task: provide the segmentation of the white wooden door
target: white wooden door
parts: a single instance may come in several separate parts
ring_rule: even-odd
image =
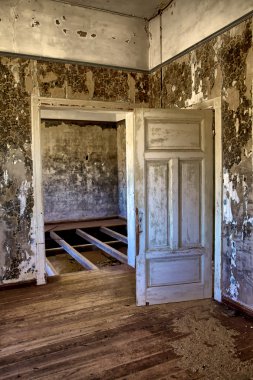
[[[207,298],[212,296],[212,254],[213,220],[213,147],[212,126],[213,114],[211,110],[166,110],[140,109],[135,111],[134,118],[134,182],[135,202],[138,224],[136,242],[136,273],[137,305],[153,304]]]

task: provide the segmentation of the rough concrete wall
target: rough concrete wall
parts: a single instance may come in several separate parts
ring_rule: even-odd
[[[196,49],[167,65],[152,75],[151,86],[151,106],[158,105],[155,100],[159,97],[159,87],[162,86],[162,107],[166,108],[175,107],[183,108],[199,102],[221,96],[222,100],[223,161],[224,171],[223,248],[223,295],[233,300],[252,307],[253,303],[253,207],[252,160],[252,90],[253,70],[252,19],[249,19],[225,33],[200,46]],[[160,81],[160,75],[162,75],[162,85]]]
[[[0,173],[0,282],[6,282],[26,280],[36,277],[33,237],[33,222],[34,218],[33,205],[31,142],[30,96],[33,91],[41,96],[112,101],[124,101],[136,103],[147,102],[149,98],[149,78],[147,74],[81,65],[55,63],[43,61],[28,60],[0,57],[0,66],[1,70],[0,85]]]
[[[85,8],[48,0],[1,0],[0,15],[0,51],[44,57],[50,57],[75,61],[88,62],[137,69],[148,70],[148,44],[147,23],[144,19],[122,16],[106,12]]]
[[[76,220],[83,220],[91,218],[95,218],[106,217],[118,214],[118,181],[117,158],[117,127],[106,123],[95,125],[90,125],[86,122],[50,121],[49,120],[42,123],[42,150],[44,205],[45,222]]]
[[[125,121],[120,121],[117,126],[117,146],[118,168],[118,205],[119,215],[123,217],[127,218],[127,189],[126,166],[126,128]]]

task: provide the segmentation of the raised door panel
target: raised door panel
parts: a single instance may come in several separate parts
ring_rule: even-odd
[[[211,286],[212,270],[211,266],[212,248],[212,190],[213,186],[212,179],[212,111],[174,110],[136,110],[135,157],[136,178],[135,183],[136,206],[138,214],[142,216],[138,239],[139,243],[139,251],[136,258],[137,268],[137,301],[138,305],[206,298],[211,296]]]
[[[167,162],[147,162],[146,166],[147,190],[147,221],[146,225],[148,229],[147,233],[148,247],[146,247],[150,250],[159,248],[163,248],[168,246],[169,225],[168,218],[168,166]]]

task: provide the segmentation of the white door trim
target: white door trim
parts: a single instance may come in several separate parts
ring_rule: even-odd
[[[214,192],[215,196],[214,205],[215,209],[214,222],[215,239],[214,246],[214,299],[219,302],[222,302],[222,231],[223,209],[223,166],[222,143],[222,125],[221,102],[221,97],[216,97],[216,98],[198,103],[192,105],[191,108],[198,109],[213,109],[215,112],[215,134],[214,138],[215,156],[214,154],[215,187]]]
[[[44,226],[43,193],[42,190],[42,169],[41,146],[41,110],[55,110],[59,113],[61,110],[65,112],[67,110],[73,113],[76,110],[91,111],[95,112],[98,111],[110,114],[115,113],[115,115],[123,112],[128,126],[127,135],[127,144],[126,148],[127,160],[127,184],[130,190],[127,195],[128,205],[128,218],[127,222],[129,230],[131,243],[128,255],[129,259],[129,264],[135,266],[135,223],[134,188],[134,177],[132,171],[130,170],[131,164],[133,145],[130,140],[133,138],[133,113],[134,105],[129,103],[123,103],[95,101],[77,100],[39,97],[32,94],[31,101],[32,146],[33,176],[34,204],[32,222],[32,249],[35,255],[36,275],[37,284],[42,285],[46,283],[45,269],[46,265]]]

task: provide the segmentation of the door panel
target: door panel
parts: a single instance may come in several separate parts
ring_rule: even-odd
[[[147,234],[148,249],[160,248],[168,246],[168,209],[167,205],[168,179],[168,172],[167,163],[147,162],[146,168],[147,188],[147,225],[148,229]]]
[[[139,223],[138,250],[136,259],[137,289],[137,304],[170,302],[211,297],[212,269],[211,270],[213,217],[212,213],[213,171],[212,158],[212,111],[178,110],[146,110],[136,110],[134,119],[135,199],[135,204],[141,219]]]
[[[184,161],[186,160],[180,160],[179,189],[180,198],[179,203],[179,248],[198,246],[201,244],[200,228],[201,222],[201,217],[200,213],[201,205],[201,177],[202,179],[201,170],[201,162],[198,160]]]

